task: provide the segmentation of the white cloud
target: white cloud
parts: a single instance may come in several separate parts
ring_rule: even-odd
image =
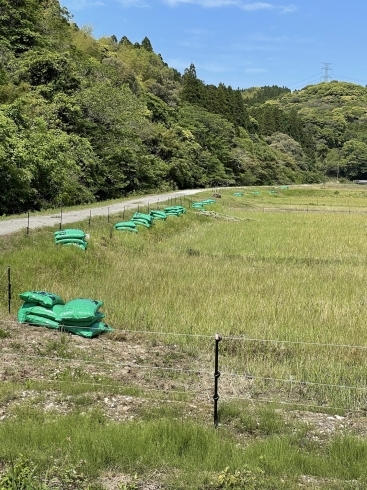
[[[277,6],[269,3],[261,2],[255,2],[253,3],[249,3],[243,4],[239,7],[243,10],[248,11],[269,10],[273,10],[278,11],[282,13],[291,13],[296,11],[297,10],[296,6],[292,5],[283,5]]]
[[[246,3],[242,0],[163,0],[163,2],[169,5],[174,6],[181,4],[186,4],[197,5],[206,8],[214,8],[232,6],[237,7],[245,11],[272,10],[278,11],[282,13],[288,13],[295,12],[297,9],[295,5],[282,5],[278,6],[270,3],[264,2],[260,2]]]
[[[89,7],[100,6],[105,6],[105,3],[101,1],[96,0],[90,1],[92,0],[73,0],[71,3],[70,9],[77,10],[82,10]]]
[[[148,5],[148,3],[143,0],[118,0],[118,3],[125,7],[131,7],[129,6],[136,7],[147,7]]]
[[[241,6],[241,1],[239,0],[163,0],[163,2],[173,6],[181,4],[189,4],[198,5],[204,7],[211,8],[227,6]]]

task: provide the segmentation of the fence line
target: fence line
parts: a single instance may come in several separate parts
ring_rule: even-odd
[[[16,358],[23,359],[40,359],[48,361],[56,361],[65,362],[67,359],[68,363],[70,362],[77,362],[95,365],[106,365],[112,367],[144,369],[157,370],[179,372],[191,373],[198,374],[212,374],[212,371],[189,369],[177,368],[163,367],[151,365],[145,365],[130,363],[120,363],[105,361],[85,360],[87,359],[64,357],[53,357],[32,355],[24,354],[25,355],[20,354],[0,353],[0,358],[3,357],[11,356],[12,359]]]
[[[78,358],[40,356],[34,355],[5,353],[0,355],[5,361],[7,356],[11,356],[12,359],[16,358],[21,359],[33,359],[49,361],[56,361],[63,362],[67,361],[69,363],[73,362],[83,364],[114,366],[113,367],[136,369],[143,369],[155,371],[162,371],[178,373],[183,373],[199,375],[203,374],[208,375],[213,375],[212,371],[206,370],[186,369],[182,368],[162,367],[149,364],[145,365],[130,363],[112,363],[108,361],[101,361],[89,360]],[[221,376],[231,378],[240,378],[245,380],[270,381],[283,383],[296,384],[307,386],[317,386],[321,387],[345,389],[360,391],[367,391],[367,385],[362,387],[363,386],[344,385],[313,382],[301,380],[285,378],[275,378],[267,376],[254,376],[245,374],[225,372],[221,372]]]
[[[188,369],[184,367],[164,366],[157,366],[154,360],[147,358],[147,364],[137,364],[130,361],[90,360],[77,357],[53,356],[35,354],[0,352],[0,357],[4,367],[14,359],[27,362],[31,359],[38,361],[63,363],[65,368],[74,369],[82,365],[103,366],[107,369],[118,369],[141,370],[151,374],[154,380],[154,372],[171,373],[187,375],[187,378],[175,378],[176,387],[184,388],[184,392],[176,390],[172,387],[150,388],[143,385],[129,386],[130,389],[140,389],[144,392],[155,391],[165,395],[182,393],[200,396],[209,391],[210,382],[208,385],[209,375],[213,375],[213,371],[206,369]],[[220,399],[252,400],[254,395],[257,400],[262,400],[255,392],[257,384],[248,385],[248,382],[255,381],[259,383],[270,383],[268,395],[278,382],[289,385],[292,391],[298,387],[317,387],[321,389],[341,390],[340,397],[339,402],[335,399],[337,404],[345,404],[344,409],[354,411],[363,404],[367,386],[361,386],[311,381],[289,378],[251,375],[244,373],[225,371],[221,374],[216,363],[214,375],[214,394],[213,399],[214,405]],[[320,343],[315,342],[287,341],[229,336],[227,337],[220,337],[224,344],[228,340],[251,342],[262,342],[314,346],[357,349],[366,349],[366,346]],[[214,348],[214,339],[217,343],[217,336],[194,334],[179,334],[171,332],[123,329],[116,331],[126,334],[165,335],[199,339],[212,339]],[[117,383],[112,385],[95,382],[84,382],[75,380],[37,379],[24,377],[23,379],[14,379],[13,383],[33,380],[41,383],[48,382],[65,382],[98,386],[103,389],[109,386],[118,388]],[[196,390],[187,390],[185,385],[190,383],[190,376],[195,376]],[[0,320],[0,324],[11,325],[22,327],[28,325],[13,321]],[[223,387],[219,387],[219,395],[216,390],[219,376],[223,382]],[[290,405],[306,406],[301,402],[290,402]],[[252,398],[240,397],[244,390]],[[16,378],[19,373],[9,373],[9,378]],[[338,409],[327,405],[318,405],[323,408]],[[275,393],[273,403],[281,403],[276,400],[277,395]],[[61,334],[57,336],[61,339],[62,331],[54,330]],[[302,398],[295,391],[296,399]],[[218,417],[215,417],[215,425],[218,425]],[[40,331],[40,327],[35,325],[34,329]],[[237,383],[233,382],[234,379],[243,381]],[[132,359],[135,357],[135,353],[131,351]],[[44,369],[44,365],[40,365],[39,370]],[[101,372],[102,377],[108,374]],[[165,380],[157,377],[160,382]],[[87,343],[91,339],[84,339]],[[349,390],[349,394],[342,390]],[[226,358],[231,357],[230,353]],[[103,346],[103,341],[99,344]]]
[[[252,342],[296,345],[325,347],[357,349],[363,350],[367,349],[367,345],[343,344],[320,342],[296,341],[288,340],[256,338],[243,336],[220,335],[223,340],[230,340],[246,342]],[[178,337],[185,337],[209,339],[213,340],[213,335],[172,332],[144,330],[114,329],[111,333],[125,333],[151,335],[160,335]],[[38,328],[46,328],[26,323],[21,323],[14,320],[10,320],[0,319],[0,324],[12,325]],[[90,327],[84,327],[76,325],[68,325],[65,327],[77,327],[80,329],[85,329],[89,331]],[[54,329],[55,332],[63,333],[67,333],[62,330],[62,324],[60,329]]]
[[[338,407],[327,405],[323,405],[311,404],[296,402],[289,402],[282,400],[260,399],[253,399],[244,397],[227,395],[223,395],[221,398],[225,400],[236,401],[245,401],[253,403],[253,404],[258,403],[264,403],[291,406],[300,406],[304,408],[315,409],[321,409],[326,410],[324,409],[339,411],[345,411],[345,407]],[[365,410],[349,409],[349,411],[354,413],[359,412],[365,412]]]
[[[22,383],[27,382],[40,383],[38,384],[45,383],[49,384],[58,383],[67,383],[87,386],[91,386],[105,388],[111,388],[119,390],[123,390],[127,391],[131,390],[148,392],[156,392],[164,395],[166,390],[155,388],[142,388],[131,386],[123,386],[116,384],[111,384],[99,383],[91,381],[66,380],[54,379],[41,380],[38,378],[33,378],[29,378],[13,381],[10,383]],[[202,391],[188,390],[178,390],[170,389],[169,391],[170,393],[186,395],[189,394],[197,395],[201,395],[206,398]],[[6,384],[11,382],[3,379],[2,383]],[[127,394],[123,396],[136,396]]]

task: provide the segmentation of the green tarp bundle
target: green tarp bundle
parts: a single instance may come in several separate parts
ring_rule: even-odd
[[[102,301],[85,298],[79,298],[71,300],[66,303],[58,296],[44,291],[31,291],[19,294],[19,297],[25,301],[18,311],[17,318],[20,323],[25,323],[65,331],[89,338],[95,337],[105,332],[112,331],[112,328],[106,324],[101,320],[106,316],[98,309],[103,305]]]
[[[131,220],[137,225],[141,225],[150,228],[153,224],[154,218],[150,214],[135,212]]]
[[[126,221],[122,222],[119,222],[114,225],[114,229],[118,230],[119,231],[124,231],[135,232],[135,233],[138,231],[136,222],[131,221]]]
[[[186,211],[186,209],[182,206],[176,205],[178,206],[169,206],[165,208],[164,207],[164,212],[165,212],[167,216],[178,216],[185,213]]]
[[[88,243],[86,239],[86,235],[85,232],[79,229],[75,229],[69,228],[71,229],[65,229],[54,232],[54,236],[55,244],[57,244],[69,246],[73,245],[86,250]]]
[[[214,199],[209,198],[209,199],[204,200],[196,202],[193,202],[192,205],[193,208],[203,209],[205,205],[212,204],[216,202]]]
[[[154,220],[166,220],[167,216],[166,212],[161,210],[151,210],[150,213]]]
[[[194,202],[193,204],[192,202],[192,207],[195,208],[203,209],[204,207],[204,203],[200,202]]]

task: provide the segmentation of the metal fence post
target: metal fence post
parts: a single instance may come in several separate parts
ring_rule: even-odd
[[[60,208],[60,219],[59,228],[61,231],[62,227],[62,205]]]
[[[8,267],[8,309],[9,315],[11,312],[11,270],[9,265]]]
[[[214,404],[214,424],[216,429],[218,426],[218,401],[219,397],[218,392],[218,382],[220,375],[220,373],[218,369],[219,367],[219,343],[222,339],[220,335],[219,334],[215,334],[215,361],[214,384],[214,394],[213,398]]]

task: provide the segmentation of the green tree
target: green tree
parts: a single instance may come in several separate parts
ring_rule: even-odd
[[[182,77],[182,86],[181,97],[183,101],[193,104],[199,104],[202,102],[204,95],[204,85],[202,81],[197,78],[196,73],[195,64],[191,63],[189,68],[184,70],[184,73]]]
[[[153,52],[153,49],[150,41],[146,36],[142,41],[141,46],[146,50],[150,52]]]
[[[342,161],[342,167],[346,177],[350,179],[357,178],[367,178],[367,144],[360,141],[354,139],[346,142],[343,146],[341,150],[340,154]]]

